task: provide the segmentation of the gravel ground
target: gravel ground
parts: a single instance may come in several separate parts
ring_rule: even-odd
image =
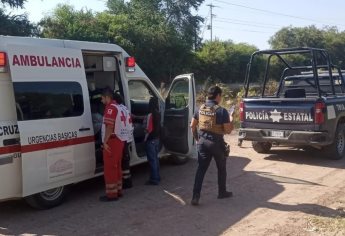
[[[293,149],[275,148],[268,154],[257,154],[252,150],[250,142],[244,142],[242,147],[237,147],[236,133],[226,138],[231,144],[231,155],[227,161],[228,177],[228,189],[234,192],[234,198],[217,200],[217,171],[213,161],[205,178],[200,204],[197,208],[190,205],[192,187],[197,163],[194,158],[183,166],[173,166],[163,160],[161,167],[162,183],[158,186],[144,186],[148,173],[147,164],[133,168],[134,188],[125,191],[125,195],[119,202],[100,203],[97,198],[104,192],[102,177],[81,183],[73,187],[66,202],[57,208],[43,211],[34,210],[21,201],[0,203],[0,235],[182,235],[283,235],[343,235],[339,233],[317,229],[315,217],[337,218],[343,214],[344,201],[337,201],[345,193],[345,161],[330,161],[319,155]]]

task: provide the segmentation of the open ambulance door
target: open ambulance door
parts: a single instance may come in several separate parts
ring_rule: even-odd
[[[80,50],[63,48],[63,45],[40,46],[8,45],[8,55],[12,80],[14,89],[20,138],[22,161],[22,193],[23,197],[31,196],[26,200],[33,206],[39,208],[49,208],[61,203],[66,193],[64,186],[93,177],[95,169],[95,157],[94,138],[87,83],[85,76],[82,54]]]
[[[165,103],[164,122],[164,132],[163,143],[167,152],[181,156],[190,156],[194,153],[195,143],[190,128],[190,123],[195,111],[195,83],[193,74],[186,74],[175,77],[168,91]]]

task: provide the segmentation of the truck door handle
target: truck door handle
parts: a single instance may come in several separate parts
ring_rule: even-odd
[[[82,132],[86,131],[90,131],[90,128],[80,128],[79,131]]]

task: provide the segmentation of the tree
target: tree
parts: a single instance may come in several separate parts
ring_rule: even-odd
[[[191,12],[192,9],[197,9],[204,0],[181,0],[177,1],[167,0],[134,0],[127,2],[120,0],[108,0],[107,5],[109,9],[109,13],[126,20],[127,21],[116,25],[117,31],[112,30],[116,42],[128,49],[130,53],[136,56],[142,67],[151,79],[157,83],[160,81],[170,82],[173,77],[177,74],[189,71],[193,58],[192,49],[197,47],[200,43],[201,39],[197,37],[199,30],[199,26],[202,21],[202,17],[194,16]],[[127,33],[125,28],[121,26],[127,25]]]
[[[111,0],[113,1],[108,0],[106,4],[108,9],[109,9],[109,12],[113,14],[127,14],[129,13],[129,9],[128,4],[126,4],[124,0]]]
[[[334,63],[343,67],[345,66],[345,32],[339,32],[336,27],[325,27],[319,30],[316,26],[300,27],[293,27],[285,27],[280,30],[274,35],[273,35],[269,41],[272,48],[304,47],[310,47],[321,48],[326,49],[329,53]],[[301,60],[301,58],[296,58],[297,62]]]
[[[324,34],[323,36],[324,31],[319,29],[314,26],[302,27],[293,27],[285,27],[278,31],[275,35],[270,38],[269,42],[272,48],[277,48],[300,47],[311,47],[324,48]]]
[[[26,14],[19,15],[15,15],[7,14],[4,8],[0,8],[0,23],[1,21],[0,35],[24,36],[33,36],[38,34],[38,32],[37,28],[34,24],[30,23]],[[5,6],[7,5],[12,8],[23,8],[23,7],[25,0],[1,0],[1,3]]]
[[[0,2],[5,5],[7,4],[8,5],[12,8],[16,7],[17,9],[18,7],[22,8],[24,4],[27,1],[25,0],[1,0]]]
[[[186,44],[192,48],[200,45],[201,40],[198,36],[200,25],[203,21],[203,18],[197,15],[192,15],[192,9],[196,11],[205,0],[133,0],[126,2],[123,0],[108,0],[107,5],[110,13],[117,14],[127,14],[133,16],[134,18],[139,17],[141,21],[152,14],[161,16],[159,17],[168,25],[175,29],[178,35]]]
[[[258,49],[254,46],[243,43],[236,44],[231,41],[221,41],[217,40],[212,42],[206,42],[202,47],[200,51],[196,52],[197,62],[194,69],[197,73],[198,77],[203,79],[210,78],[214,81],[219,81],[227,84],[237,82],[243,82],[245,76],[246,66],[249,61],[251,54]]]
[[[1,21],[0,35],[24,36],[30,36],[37,35],[38,33],[36,26],[35,26],[28,20],[27,15],[9,15],[5,13],[1,8],[0,11],[0,23]]]
[[[109,10],[107,11],[95,14],[92,11],[85,9],[77,11],[72,7],[67,5],[60,5],[54,10],[52,14],[45,18],[39,23],[42,28],[42,37],[81,40],[116,43],[121,46],[132,55],[136,57],[138,62],[147,75],[157,84],[162,81],[169,82],[176,74],[187,72],[188,67],[191,63],[193,56],[192,50],[194,41],[189,41],[186,31],[184,33],[173,23],[168,19],[161,1],[157,0],[152,1],[146,0],[141,1],[135,0],[128,2],[121,0],[108,1]]]
[[[77,10],[73,7],[69,5],[58,5],[54,10],[52,14],[42,19],[39,24],[42,28],[41,33],[41,37],[63,39],[80,40],[85,41],[108,42],[107,31],[102,28],[98,26],[98,22],[96,17],[92,11],[87,9]]]

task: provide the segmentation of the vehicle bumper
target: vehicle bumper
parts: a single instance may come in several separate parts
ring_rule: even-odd
[[[239,140],[243,140],[256,141],[276,143],[283,144],[302,145],[306,145],[325,146],[331,144],[332,142],[327,132],[298,131],[282,130],[279,131],[284,133],[284,137],[275,137],[271,136],[272,132],[277,130],[264,129],[240,128],[239,133]]]

